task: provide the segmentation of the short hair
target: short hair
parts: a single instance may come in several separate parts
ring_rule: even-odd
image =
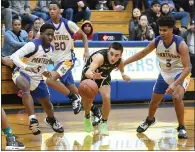
[[[55,31],[55,29],[54,25],[50,24],[49,24],[45,23],[47,24],[43,24],[40,29],[41,34],[42,33],[46,31],[44,30],[51,29]]]
[[[161,15],[158,20],[158,25],[161,26],[167,26],[171,28],[173,28],[175,24],[175,19],[170,15]]]
[[[120,50],[122,54],[123,52],[123,48],[122,44],[117,42],[112,42],[114,43],[110,44],[109,49],[114,48],[112,49],[119,50]]]
[[[60,10],[61,8],[61,6],[59,2],[57,1],[52,1],[48,4],[50,5],[51,4],[56,4]]]

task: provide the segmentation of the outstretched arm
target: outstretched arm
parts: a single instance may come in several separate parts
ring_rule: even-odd
[[[97,73],[95,72],[97,68],[101,66],[102,65],[104,61],[104,57],[100,54],[96,54],[96,55],[92,57],[93,60],[90,65],[88,70],[86,71],[85,75],[87,78],[94,79],[102,79],[105,78],[101,76],[101,73]]]
[[[141,51],[135,54],[124,61],[124,66],[130,63],[134,62],[143,58],[148,54],[151,52],[155,49],[155,39],[153,39],[148,45],[148,46]]]

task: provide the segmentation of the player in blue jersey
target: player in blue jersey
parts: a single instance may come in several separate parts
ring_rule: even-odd
[[[47,65],[50,59],[53,52],[53,46],[50,44],[53,39],[54,35],[54,31],[55,29],[53,25],[49,24],[45,24],[41,26],[40,31],[41,36],[39,38],[27,43],[13,54],[10,57],[13,61],[16,66],[17,66],[14,71],[12,78],[14,82],[22,91],[22,100],[27,112],[29,116],[30,124],[29,128],[35,136],[40,133],[39,123],[35,115],[34,108],[33,98],[31,97],[37,98],[43,107],[47,115],[44,121],[49,126],[56,132],[61,133],[65,131],[60,124],[54,116],[54,112],[52,103],[50,101],[50,96],[48,88],[43,78],[43,74],[46,78],[51,76],[49,72],[45,71]]]
[[[137,132],[140,133],[146,131],[149,126],[153,125],[156,121],[154,116],[160,102],[162,101],[164,94],[172,94],[173,102],[174,104],[178,122],[179,124],[177,129],[178,131],[178,138],[187,138],[186,130],[184,124],[184,104],[182,99],[187,88],[190,80],[190,64],[189,51],[187,46],[184,40],[180,37],[173,34],[173,28],[176,21],[170,16],[161,16],[158,21],[160,35],[150,42],[148,46],[141,51],[137,53],[129,58],[124,62],[125,65],[134,62],[143,58],[152,51],[156,49],[156,55],[157,55],[161,71],[155,84],[153,89],[152,98],[150,103],[148,116],[144,122],[137,128]]]

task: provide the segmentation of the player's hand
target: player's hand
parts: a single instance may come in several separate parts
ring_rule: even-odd
[[[94,79],[105,79],[107,77],[104,77],[100,74],[102,74],[102,72],[98,73],[94,72],[95,73],[91,74],[91,78]]]
[[[170,94],[172,94],[174,91],[176,87],[176,84],[175,83],[171,83],[173,84],[169,85],[168,89],[166,90],[165,95]]]
[[[124,81],[130,82],[131,80],[131,79],[128,75],[124,74],[122,74],[122,77]]]
[[[52,76],[51,72],[47,71],[44,71],[42,74],[47,78],[51,78]]]
[[[8,57],[2,57],[2,63],[5,65],[11,67],[9,68],[13,68],[14,64],[12,60],[13,59],[11,59]]]

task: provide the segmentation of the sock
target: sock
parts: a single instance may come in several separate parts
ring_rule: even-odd
[[[90,118],[90,113],[86,115],[85,113],[85,118],[88,119]]]
[[[71,92],[70,92],[68,96],[69,99],[73,99],[73,100],[77,99],[77,98],[76,94],[75,94]]]
[[[32,118],[36,119],[36,115],[32,114],[34,115],[30,115],[29,118],[30,121]]]
[[[14,135],[13,134],[12,131],[10,127],[7,128],[2,130],[5,135],[6,136],[10,137]]]
[[[103,120],[102,118],[102,122],[105,123],[108,121],[104,119]]]

